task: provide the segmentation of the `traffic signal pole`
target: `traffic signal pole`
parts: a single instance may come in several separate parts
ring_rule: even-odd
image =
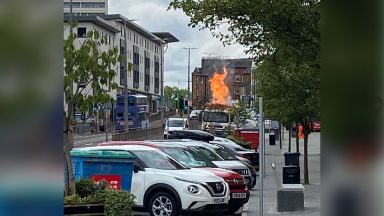
[[[190,115],[190,111],[189,100],[191,100],[190,85],[190,50],[193,49],[198,49],[196,48],[192,48],[188,47],[190,48],[182,48],[184,49],[188,49],[188,101],[187,106],[188,104],[187,108],[188,112],[187,113],[188,117],[187,115],[187,121],[189,125]]]
[[[259,112],[260,116],[259,121],[259,144],[260,148],[259,157],[259,172],[260,182],[259,187],[260,185],[259,196],[259,216],[263,216],[263,203],[264,205],[263,198],[263,192],[264,187],[263,185],[265,173],[265,168],[264,163],[265,163],[264,159],[265,151],[264,146],[265,148],[264,141],[264,123],[263,104],[263,97],[259,97]]]

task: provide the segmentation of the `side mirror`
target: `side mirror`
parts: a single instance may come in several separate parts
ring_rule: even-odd
[[[139,166],[135,164],[133,167],[133,171],[134,173],[138,173],[139,171]]]

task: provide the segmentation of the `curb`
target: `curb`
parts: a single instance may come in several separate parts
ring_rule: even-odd
[[[243,205],[243,207],[242,211],[241,216],[248,216],[249,202],[249,200],[247,203]]]

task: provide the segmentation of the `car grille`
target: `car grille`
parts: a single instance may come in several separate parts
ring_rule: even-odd
[[[206,185],[206,187],[211,194],[211,195],[215,197],[220,196],[224,196],[226,192],[226,187],[224,183],[222,182],[207,182]]]
[[[242,175],[249,175],[249,173],[248,169],[235,169],[231,170]]]
[[[230,190],[243,189],[245,189],[246,184],[245,183],[244,179],[229,179],[231,180],[226,180],[226,181],[229,185]]]
[[[242,179],[230,179],[225,181],[229,184],[244,184],[244,180]]]

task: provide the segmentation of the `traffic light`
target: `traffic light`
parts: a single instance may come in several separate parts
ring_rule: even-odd
[[[182,95],[179,99],[179,109],[184,109],[184,98]]]

